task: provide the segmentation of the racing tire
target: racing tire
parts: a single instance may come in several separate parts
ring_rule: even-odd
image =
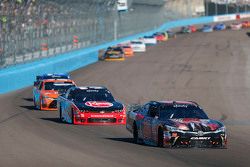
[[[39,102],[39,106],[36,108],[41,111],[42,111],[42,103],[40,98]]]
[[[62,111],[60,106],[59,111],[59,118],[61,122],[63,122],[62,115]]]
[[[133,137],[134,143],[138,144],[139,143],[138,130],[136,125],[134,122],[133,129]]]
[[[164,145],[163,138],[164,140],[163,135],[163,130],[164,129],[160,128],[158,130],[158,144],[157,142],[158,147],[164,147]]]
[[[72,108],[71,113],[71,124],[74,125],[75,124],[74,113]]]

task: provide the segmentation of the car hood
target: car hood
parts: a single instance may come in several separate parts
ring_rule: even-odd
[[[75,102],[75,104],[80,110],[91,111],[108,111],[123,110],[123,105],[120,103],[116,101],[111,102],[101,101],[87,101],[83,102]]]
[[[165,125],[172,126],[170,127],[175,127],[181,130],[192,131],[205,131],[203,132],[213,131],[217,130],[217,129],[222,127],[224,125],[220,122],[215,120],[209,119],[192,119],[187,118],[183,119],[170,119],[165,122]]]
[[[52,98],[58,98],[59,94],[58,91],[45,91],[47,92],[42,92],[42,95],[45,96]]]

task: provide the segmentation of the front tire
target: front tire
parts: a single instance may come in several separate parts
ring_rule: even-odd
[[[62,115],[62,110],[60,106],[59,111],[59,118],[61,122],[63,122]]]
[[[74,113],[72,108],[71,115],[71,123],[74,125],[75,124]]]
[[[138,144],[139,142],[138,133],[138,129],[135,123],[134,122],[133,129],[133,137],[134,143]]]
[[[164,143],[163,138],[164,140],[163,134],[163,130],[164,129],[160,128],[158,130],[158,147],[164,147]]]

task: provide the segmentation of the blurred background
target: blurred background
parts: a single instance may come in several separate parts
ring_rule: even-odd
[[[250,0],[124,0],[96,0],[0,0],[0,68],[4,68],[11,65],[23,63],[75,50],[93,46],[137,33],[144,32],[157,27],[166,22],[185,18],[217,15],[250,12]],[[126,2],[126,9],[118,9]]]

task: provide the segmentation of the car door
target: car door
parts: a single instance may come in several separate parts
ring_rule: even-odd
[[[34,97],[35,103],[39,106],[40,105],[40,101],[41,91],[43,87],[43,82],[40,82],[38,86],[35,88],[34,89]]]
[[[75,89],[69,89],[66,95],[65,96],[64,100],[63,98],[63,103],[61,104],[62,106],[62,110],[63,116],[67,122],[71,122],[72,115],[70,114],[72,114],[71,110],[72,100],[72,95],[74,92],[73,90]]]
[[[145,110],[144,113],[145,111],[145,116],[142,122],[142,126],[143,138],[147,140],[150,140],[151,138],[152,131],[151,128],[151,123],[153,119],[150,115],[150,109],[149,111],[150,107],[150,104],[146,104],[144,110]]]

